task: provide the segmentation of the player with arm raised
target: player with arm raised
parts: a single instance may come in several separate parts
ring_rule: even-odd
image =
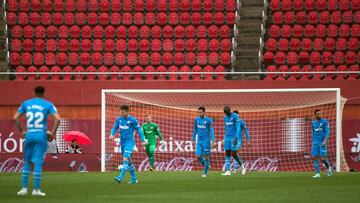
[[[46,140],[51,140],[55,137],[57,129],[60,123],[60,117],[54,104],[44,99],[45,88],[41,86],[35,87],[35,93],[36,97],[23,102],[15,114],[13,118],[16,121],[16,125],[21,133],[22,136],[25,137],[24,152],[24,163],[22,173],[22,189],[16,194],[22,196],[27,195],[28,191],[28,181],[31,171],[31,163],[34,164],[33,170],[34,186],[32,193],[33,196],[45,196],[47,195],[39,190],[42,177],[42,169],[48,144]],[[48,132],[47,123],[47,118],[50,113],[54,118],[54,124],[52,130]],[[25,114],[26,118],[26,131],[22,126],[20,120],[21,116]]]
[[[136,178],[134,165],[131,161],[131,157],[135,144],[134,135],[134,131],[136,130],[141,140],[141,145],[146,145],[145,139],[142,131],[137,119],[129,115],[128,116],[129,106],[121,106],[120,108],[121,112],[121,116],[117,118],[111,132],[109,139],[113,141],[117,130],[119,129],[120,133],[120,138],[121,150],[123,157],[123,162],[122,166],[120,170],[120,174],[114,178],[114,179],[120,183],[122,182],[124,177],[127,170],[129,170],[131,176],[131,180],[127,183],[132,184],[138,183],[137,176]]]
[[[221,175],[227,176],[231,175],[230,169],[231,155],[241,166],[241,162],[239,157],[236,151],[240,148],[241,142],[239,146],[239,143],[236,141],[241,139],[240,137],[241,133],[240,120],[239,116],[235,113],[232,113],[230,108],[229,106],[225,106],[223,111],[224,111],[225,116],[224,117],[224,124],[225,132],[224,139],[225,161],[225,171],[226,172]]]
[[[315,119],[312,122],[312,156],[314,164],[315,172],[315,176],[314,174],[313,178],[320,178],[320,169],[319,162],[320,160],[324,163],[327,168],[328,172],[328,176],[332,176],[332,171],[329,162],[327,158],[327,149],[328,141],[330,134],[330,129],[329,122],[325,119],[321,117],[321,112],[318,108],[314,112]]]
[[[155,123],[151,122],[151,116],[152,115],[148,114],[145,119],[146,122],[142,125],[142,129],[146,140],[147,140],[148,144],[145,147],[146,153],[149,158],[150,166],[150,171],[153,171],[154,169],[154,154],[156,146],[156,144],[157,136],[158,138],[159,136],[161,145],[164,145],[165,143],[163,139],[163,137],[159,129],[159,126]]]
[[[192,141],[194,142],[197,135],[196,150],[196,156],[199,162],[203,165],[204,169],[204,173],[201,177],[207,177],[210,163],[210,154],[211,148],[215,143],[213,124],[213,123],[212,119],[206,116],[205,115],[205,108],[203,107],[199,107],[198,110],[199,116],[195,118],[194,125],[194,129],[192,137]]]
[[[246,169],[239,154],[242,147],[242,141],[243,135],[242,137],[242,132],[244,132],[246,137],[246,143],[249,147],[250,143],[250,137],[247,128],[246,123],[240,117],[240,128],[241,126],[240,135],[241,139],[237,140],[237,144],[240,145],[238,151],[237,149],[237,153],[239,157],[240,163],[241,161],[240,167],[241,165],[241,174],[244,175],[245,175]],[[236,172],[239,168],[239,163],[236,161],[235,160],[234,167],[234,171]],[[239,112],[236,110],[235,110],[232,112],[238,115],[239,115]]]

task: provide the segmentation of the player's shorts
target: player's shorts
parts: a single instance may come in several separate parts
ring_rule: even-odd
[[[133,150],[135,145],[134,141],[128,141],[124,143],[121,143],[121,151],[124,159],[125,158],[129,158],[127,159],[131,158]]]
[[[196,152],[195,150],[196,156],[206,156],[210,155],[211,147],[211,145],[210,140],[198,140],[196,144]]]
[[[327,155],[327,144],[324,146],[322,146],[322,144],[313,143],[312,146],[312,151],[311,155],[314,157],[320,156],[321,157],[326,157]]]
[[[153,154],[155,152],[156,144],[157,143],[150,143],[146,145],[145,148],[147,154]]]
[[[232,151],[236,151],[241,148],[242,143],[240,142],[242,141],[238,142],[234,139],[235,140],[225,140],[224,143],[224,150],[226,151],[230,150]]]
[[[46,133],[44,132],[35,132],[29,133],[29,131],[26,135],[24,147],[24,161],[31,162],[35,164],[39,164],[42,165],[44,161],[47,148],[48,147]]]

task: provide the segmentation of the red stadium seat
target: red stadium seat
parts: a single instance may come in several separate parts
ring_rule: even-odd
[[[170,52],[173,51],[173,41],[170,39],[165,39],[162,44],[163,44],[162,49],[162,50],[166,52]],[[149,49],[144,49],[144,51],[146,51]],[[187,44],[188,42],[190,40],[187,40]],[[194,44],[195,47],[195,42],[193,42]],[[187,51],[190,51],[187,49],[186,47]]]
[[[60,66],[65,66],[67,63],[67,55],[65,53],[61,52],[62,53],[57,53],[56,58],[56,64]]]
[[[146,24],[150,26],[151,25],[155,25],[156,20],[154,19],[156,19],[155,14],[150,12],[151,13],[146,13],[145,20],[146,20]]]
[[[311,24],[317,24],[318,22],[318,12],[316,11],[313,11],[309,12],[307,16],[308,20],[308,23]]]
[[[341,12],[339,11],[335,11],[331,13],[331,23],[334,24],[340,24],[341,22]]]
[[[194,26],[190,25],[191,26],[186,26],[185,31],[186,38],[189,39],[195,38],[196,30]]]
[[[143,70],[147,73],[151,73],[155,72],[155,68],[152,66],[148,66]],[[144,77],[146,80],[153,80],[154,78],[154,74],[145,74]]]
[[[225,78],[224,79],[225,75],[220,73],[224,73],[225,72],[225,68],[221,65],[220,65],[215,68],[215,72],[217,72],[216,76],[216,80],[224,80]]]
[[[333,56],[332,52],[326,51],[322,53],[322,55],[321,60],[322,64],[327,65],[331,64],[333,61]]]
[[[82,66],[76,66],[74,70],[75,73],[77,73],[79,74],[77,74],[74,75],[76,81],[77,80],[83,80],[85,76],[84,74],[80,74],[79,73],[84,73],[85,72],[85,68]]]
[[[185,48],[185,44],[184,40],[180,39],[177,39],[176,41],[175,39],[174,46],[176,52],[181,52],[179,51],[183,52]]]
[[[356,53],[352,51],[348,51],[347,53],[346,51],[345,62],[346,64],[351,65],[356,63]]]
[[[69,73],[73,71],[72,69],[73,68],[69,66],[65,66],[62,70],[62,72],[68,72]],[[71,80],[72,78],[72,74],[64,74],[63,76],[63,80]]]
[[[68,38],[69,36],[69,30],[67,26],[63,25],[59,27],[58,32],[58,37],[61,38]],[[91,31],[91,28],[90,29]]]
[[[327,6],[327,0],[317,0],[316,5],[317,10],[320,11],[326,10]]]
[[[213,23],[212,20],[212,16],[213,16],[211,12],[205,12],[202,17],[202,21],[204,25],[211,25]]]
[[[151,46],[151,50],[156,52],[160,52],[161,50],[161,41],[158,39],[154,39],[153,41],[152,39]]]
[[[104,54],[104,60],[103,64],[106,66],[110,66],[114,64],[114,58],[115,58],[113,53],[108,52]]]
[[[201,18],[202,18],[201,14],[198,12],[193,12],[191,16],[191,24],[196,25],[200,25],[202,22]]]
[[[33,41],[30,39],[25,39],[23,42],[23,51],[28,52],[32,52],[33,50]]]
[[[152,54],[150,56],[151,60],[150,64],[155,66],[160,65],[161,61],[161,55],[157,52],[152,52]]]
[[[89,72],[89,74],[86,74],[86,79],[91,81],[95,80],[96,76],[95,74],[90,74],[96,72],[96,68],[93,66],[89,66],[83,71],[85,72]],[[85,77],[84,75],[83,77]]]
[[[325,38],[327,30],[326,26],[321,24],[319,25],[317,25],[316,28],[316,37],[323,38]]]
[[[269,51],[273,52],[277,50],[277,43],[276,39],[270,38],[269,38],[266,43],[265,46],[267,51]]]
[[[121,38],[119,39],[123,39],[127,38],[127,32],[126,32],[127,30],[125,26],[121,25],[122,26],[117,27],[117,35],[118,39]]]
[[[45,49],[45,43],[43,39],[37,39],[34,44],[35,50],[35,51],[39,52],[43,52]],[[25,40],[24,41],[25,43]]]
[[[220,32],[220,38],[229,38],[231,32],[230,28],[226,25],[224,25],[219,28]]]
[[[219,61],[219,56],[217,52],[212,52],[209,54],[209,58],[208,63],[209,64],[213,66],[214,66],[218,65]]]
[[[49,52],[55,52],[56,50],[56,41],[54,39],[50,39],[46,41],[46,50]]]
[[[161,12],[157,14],[157,24],[163,26],[167,24],[167,14],[165,12]]]
[[[182,25],[186,25],[190,24],[190,20],[191,16],[190,13],[186,12],[182,12],[180,15],[180,24]]]
[[[305,9],[309,11],[311,11],[315,9],[315,0],[305,0],[304,3]]]
[[[110,74],[110,80],[119,80],[119,76],[120,68],[117,66],[111,66],[109,70],[112,74]]]
[[[289,48],[289,41],[287,39],[281,38],[278,42],[278,47],[279,51],[287,51]]]
[[[10,11],[17,11],[19,6],[18,1],[16,0],[10,0],[6,2],[7,10]]]
[[[58,66],[53,66],[52,68],[51,66],[50,72],[56,72],[54,73],[58,72],[61,72],[61,68]],[[51,80],[60,80],[61,76],[61,74],[52,74],[51,76]]]
[[[139,74],[139,72],[143,72],[144,71],[142,67],[140,66],[135,66],[133,70],[135,72],[133,76],[134,80],[141,80],[142,78],[142,74]]]
[[[173,64],[173,55],[171,53],[167,52],[165,53],[163,53],[162,59],[162,63],[164,66],[168,66],[172,64]]]
[[[130,26],[128,29],[128,37],[133,39],[138,38],[139,32],[138,27],[136,26]]]
[[[207,51],[208,47],[207,46],[207,40],[205,39],[200,39],[199,41],[198,39],[198,43],[197,50],[198,52],[205,51]]]
[[[282,9],[283,11],[287,11],[292,10],[292,0],[283,0],[282,3]]]
[[[319,52],[312,52],[310,56],[310,64],[312,65],[316,65],[320,64],[321,60],[321,56]]]
[[[149,40],[145,39],[141,39],[143,40],[140,40],[139,45],[140,51],[143,52],[148,51],[150,48],[150,44]],[[171,39],[170,41],[172,42]],[[172,44],[171,47],[172,49]]]
[[[184,65],[180,67],[179,71],[182,72],[190,72],[190,67],[186,65]],[[190,76],[191,75],[185,74],[179,74],[180,81],[181,80],[189,80]]]
[[[169,80],[178,80],[178,75],[176,74],[171,74],[169,73],[179,72],[178,68],[175,66],[170,66],[168,69],[168,73],[169,77],[168,75]]]
[[[293,11],[289,11],[285,13],[284,18],[284,23],[287,24],[294,24],[295,20],[295,13]]]
[[[110,17],[110,24],[114,26],[120,25],[121,23],[121,15],[118,13],[112,13]]]
[[[52,66],[56,64],[56,57],[54,53],[46,53],[45,58],[45,64],[48,66]]]
[[[315,38],[313,42],[313,50],[316,51],[322,51],[324,46],[324,40],[321,38]]]
[[[145,5],[143,0],[135,0],[134,3],[134,7],[136,12],[143,12],[144,11],[144,7]]]
[[[104,51],[103,50],[103,43],[101,39],[96,39],[92,41],[93,47],[93,51],[98,52]]]
[[[332,38],[327,38],[324,43],[325,49],[325,50],[330,51],[336,50],[335,49],[335,45],[336,43],[334,39]]]
[[[65,11],[68,12],[74,12],[76,9],[76,5],[74,0],[66,0],[65,5]]]
[[[206,38],[207,36],[207,30],[205,26],[201,25],[202,26],[198,26],[197,29],[197,37],[200,38]]]
[[[273,38],[279,38],[280,36],[280,27],[277,25],[273,25],[270,27],[269,34],[270,32],[270,37]]]
[[[351,36],[354,37],[358,37],[359,39],[360,35],[360,25],[358,24],[353,24],[351,28]]]
[[[179,22],[179,17],[177,13],[173,12],[172,11],[169,15],[169,24],[175,26],[173,25],[177,25]]]
[[[89,25],[93,26],[98,24],[98,16],[96,12],[90,12],[92,13],[88,13],[87,18],[88,16],[88,22],[87,20],[88,25]]]
[[[313,38],[315,35],[315,27],[312,25],[306,25],[304,29],[304,36],[308,38]]]
[[[118,39],[116,43],[116,50],[119,52],[125,52],[126,50],[126,41],[123,39]]]
[[[191,66],[196,64],[196,56],[194,52],[187,52],[185,56],[185,62],[186,64]]]
[[[174,64],[179,66],[184,64],[185,63],[185,59],[184,54],[180,52],[176,52],[174,56]]]
[[[81,30],[79,26],[75,25],[71,27],[70,30],[70,38],[75,39],[73,38],[78,39],[80,38]]]
[[[25,38],[33,38],[34,36],[34,28],[32,26],[28,25],[29,26],[25,26],[23,31],[25,32],[23,33]]]
[[[338,73],[337,76],[337,78],[335,79],[340,80],[345,80],[348,76],[348,74],[346,73]],[[344,72],[348,71],[347,68],[347,66],[345,65],[342,65],[338,66],[338,71]]]
[[[322,24],[329,24],[330,20],[330,13],[327,11],[322,11],[319,15],[319,23]]]
[[[338,38],[336,42],[336,50],[341,51],[345,51],[347,48],[347,40],[344,38]]]
[[[303,64],[307,64],[309,63],[310,55],[308,52],[302,51],[304,52],[300,52],[298,56],[299,63]]]
[[[270,73],[273,72],[277,72],[276,66],[272,65],[269,66],[267,66],[266,71],[267,73],[264,79],[265,80],[275,80],[277,76],[277,74]]]
[[[144,24],[145,20],[145,17],[143,13],[137,12],[139,13],[135,13],[134,18],[134,24],[136,25],[140,25]]]
[[[228,12],[226,15],[226,24],[230,25],[234,25],[236,21],[236,17],[234,12]]]
[[[92,64],[95,66],[100,66],[103,62],[103,55],[101,53],[97,52],[96,52],[92,54]]]
[[[211,39],[209,42],[209,49],[211,52],[215,52],[213,51],[218,52],[219,50],[219,41],[216,39]]]
[[[20,11],[28,12],[30,7],[30,5],[28,1],[29,0],[20,0],[19,5]]]
[[[98,80],[99,80],[103,81],[108,79],[108,74],[104,74],[108,72],[108,68],[105,66],[100,66],[97,71],[101,73],[102,74],[98,74]]]
[[[312,43],[311,39],[308,38],[304,38],[301,43],[301,47],[303,51],[311,51],[312,47]]]
[[[218,30],[217,26],[213,25],[209,27],[208,30],[208,37],[211,38],[218,38]]]
[[[26,52],[21,54],[22,58],[21,61],[22,59],[22,65],[26,67],[27,66],[28,66],[32,65],[33,61],[32,56],[33,55],[27,52]]]
[[[124,13],[123,15],[122,22],[123,24],[128,26],[132,24],[133,20],[132,22],[132,14],[127,12],[128,13]]]
[[[287,55],[287,56],[286,60],[288,65],[296,65],[298,62],[298,56],[296,52],[289,52]]]
[[[205,66],[203,71],[206,72],[214,72],[214,70],[213,66],[208,65],[206,66]],[[204,80],[213,80],[213,74],[204,74]],[[201,68],[200,66],[200,70],[201,72]],[[194,66],[193,70],[195,68]]]
[[[168,25],[166,25],[163,29],[163,37],[166,38],[172,38],[173,34],[173,30],[172,26]]]
[[[65,13],[64,18],[65,25],[71,26],[75,24],[75,17],[74,13]]]
[[[70,66],[75,66],[79,64],[79,54],[75,52],[73,52],[69,54],[69,60],[68,62]]]
[[[175,36],[175,38],[184,38],[185,32],[185,30],[183,26],[179,25],[180,26],[176,26],[174,30]]]
[[[123,7],[123,11],[126,12],[130,12],[132,11],[134,6],[133,5],[133,1],[131,0],[123,0],[123,5],[122,3]]]
[[[297,23],[302,25],[307,23],[307,19],[306,17],[307,15],[305,11],[299,11],[298,13],[297,11],[296,17],[296,21]]]
[[[149,54],[145,52],[141,52],[143,53],[140,53],[139,58],[139,63],[141,66],[145,66],[149,64]]]
[[[231,39],[224,39],[222,40],[221,40],[220,44],[222,52],[223,51],[230,51],[232,46],[232,44],[230,40]]]
[[[106,13],[101,13],[99,16],[99,24],[105,26],[109,24],[109,15]]]
[[[283,24],[283,13],[281,12],[275,12],[272,17],[272,22],[275,24],[279,24],[277,25],[282,24]]]
[[[220,61],[221,65],[227,66],[230,65],[231,61],[231,56],[229,52],[225,52],[221,53],[220,57]]]
[[[115,28],[112,26],[110,25],[106,27],[105,30],[105,37],[108,39],[113,39],[115,36]]]
[[[342,16],[342,22],[346,24],[351,24],[353,20],[353,12],[351,11],[345,11]],[[354,19],[355,21],[356,24],[356,18]]]
[[[286,80],[288,78],[289,74],[285,73],[282,73],[281,75],[280,73],[276,79],[277,80]],[[281,65],[280,67],[279,65],[278,71],[281,72],[288,72],[289,70],[287,65]]]
[[[30,24],[33,25],[39,25],[40,23],[40,18],[41,18],[39,14],[40,13],[35,12],[31,12],[33,13],[30,13]]]
[[[197,56],[197,64],[201,66],[204,66],[208,63],[207,58],[207,54],[204,52],[199,52]],[[226,53],[225,51],[224,53]]]
[[[10,45],[10,51],[13,52],[20,52],[22,48],[21,43],[22,42],[18,39],[12,39]]]
[[[350,6],[349,0],[342,0],[340,1],[339,2],[339,9],[342,11],[349,10]]]
[[[325,74],[324,80],[332,80],[336,77],[334,73],[329,73]],[[325,71],[334,72],[336,71],[336,67],[333,65],[328,65],[327,67],[326,65]]]
[[[292,28],[288,25],[283,25],[281,29],[281,36],[284,38],[290,38],[292,34]]]
[[[102,26],[98,25],[94,27],[93,30],[93,37],[97,39],[99,38],[103,38],[104,34],[104,31]]]
[[[348,79],[349,80],[357,80],[359,78],[359,74],[357,73],[351,73]],[[349,71],[355,71],[359,72],[360,68],[359,69],[359,65],[355,64],[357,65],[352,65],[349,67]]]
[[[227,0],[226,3],[226,10],[229,11],[235,11],[237,3],[236,0]]]
[[[34,66],[30,66],[27,68],[27,72],[34,73],[38,72],[37,71],[37,68]],[[27,80],[35,80],[37,76],[37,74],[28,74],[27,76]]]
[[[283,52],[277,52],[275,55],[275,62],[277,65],[281,65],[285,64],[285,53]]]
[[[69,44],[71,45],[69,47],[70,51],[75,52],[79,51],[80,49],[80,41],[76,39],[72,39]]]
[[[355,38],[353,38],[353,37],[349,39],[348,42],[348,46],[347,44],[348,49],[352,51],[356,51],[358,49],[359,45],[359,39]]]
[[[287,80],[288,80],[292,81],[291,80],[295,81],[299,79],[301,76],[300,74],[290,74]],[[300,72],[300,67],[298,65],[294,65],[290,67],[290,72],[297,73],[295,72]]]
[[[356,11],[356,12],[353,17],[354,17],[354,21],[356,24],[360,24],[360,11]],[[350,22],[349,24],[351,24]],[[359,1],[360,3],[360,0]]]
[[[80,56],[80,64],[84,66],[86,66],[90,65],[91,61],[91,57],[89,53],[85,52],[86,53],[81,53]]]
[[[115,50],[115,44],[114,40],[110,39],[106,39],[104,45],[104,50],[107,52],[114,52]]]
[[[126,64],[126,58],[124,53],[120,52],[119,51],[116,55],[116,59],[115,63],[116,65],[121,67],[122,66]]]
[[[271,52],[265,52],[263,56],[263,62],[267,64],[269,64],[273,62],[274,58],[274,54]]]
[[[76,20],[76,24],[79,25],[85,25],[87,23],[86,14],[82,12],[78,12],[80,13],[76,13],[76,18],[75,16]]]
[[[158,72],[165,73],[166,71],[166,67],[164,66],[159,66],[156,68],[156,72]],[[157,80],[165,80],[166,79],[166,75],[164,74],[157,74]]]
[[[271,11],[279,11],[281,7],[280,0],[273,0],[268,3],[270,3],[270,7]]]
[[[92,44],[91,40],[87,39],[83,39],[82,41],[81,39],[81,51],[86,52],[90,52],[93,44]],[[98,47],[95,48],[98,50],[99,50],[98,46],[102,47],[100,46],[102,46],[102,42],[98,42],[100,41],[98,39],[96,44],[93,45]],[[70,51],[74,51],[76,50],[72,50]]]
[[[6,23],[9,25],[16,25],[17,23],[17,17],[15,12],[8,12],[6,16]]]
[[[344,63],[344,59],[345,57],[343,52],[339,51],[337,51],[336,53],[335,51],[333,58],[335,66],[336,65],[340,65]]]
[[[121,1],[119,0],[112,0],[111,3],[111,8],[112,12],[120,12],[121,10]]]
[[[127,65],[132,66],[133,66],[137,65],[138,57],[136,53],[131,52],[127,54]]]
[[[180,5],[180,10],[184,12],[185,11],[190,11],[191,5],[190,0],[181,0]]]
[[[298,79],[303,80],[309,80],[312,76],[311,74],[305,73]],[[302,72],[308,72],[312,71],[312,67],[309,65],[305,65],[304,67],[303,65]]]
[[[201,67],[197,65],[198,66],[195,66],[192,68],[192,72],[200,72],[202,71],[202,68]],[[201,80],[201,74],[195,74],[195,73],[192,75],[192,79],[195,80]]]
[[[197,11],[197,12],[201,10],[202,9],[202,5],[201,0],[193,0],[191,1],[192,3],[191,7],[192,11]]]
[[[129,66],[125,66],[123,67],[122,67],[121,71],[123,72],[121,76],[122,80],[130,80],[131,76],[129,73],[130,71],[131,73],[131,68]]]
[[[161,27],[160,27],[156,25],[157,26],[153,26],[151,29],[151,35],[154,40],[154,38],[157,39],[161,37]]]

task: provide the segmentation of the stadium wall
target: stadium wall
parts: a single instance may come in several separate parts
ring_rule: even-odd
[[[22,140],[11,119],[21,102],[33,96],[33,89],[39,85],[43,85],[46,89],[46,98],[56,104],[62,117],[67,125],[64,125],[62,131],[73,130],[80,130],[88,134],[93,139],[94,143],[99,143],[92,146],[84,146],[85,155],[74,155],[60,154],[57,159],[48,156],[46,161],[45,170],[65,171],[72,170],[83,170],[96,171],[100,170],[100,147],[101,89],[210,89],[254,89],[277,88],[332,88],[337,87],[341,88],[341,95],[348,99],[345,106],[343,114],[343,143],[346,159],[350,169],[360,170],[360,93],[359,89],[360,85],[359,81],[279,81],[275,82],[271,81],[225,81],[221,82],[217,81],[184,82],[164,81],[107,81],[103,82],[97,81],[71,81],[67,82],[57,81],[28,81],[24,82],[8,81],[0,81],[0,172],[13,172],[20,171],[22,167]]]

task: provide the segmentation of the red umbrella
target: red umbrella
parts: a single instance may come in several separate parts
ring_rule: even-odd
[[[69,132],[63,135],[63,139],[66,141],[70,142],[74,140],[76,140],[78,144],[92,144],[92,142],[90,138],[83,133],[78,131],[69,131]]]

